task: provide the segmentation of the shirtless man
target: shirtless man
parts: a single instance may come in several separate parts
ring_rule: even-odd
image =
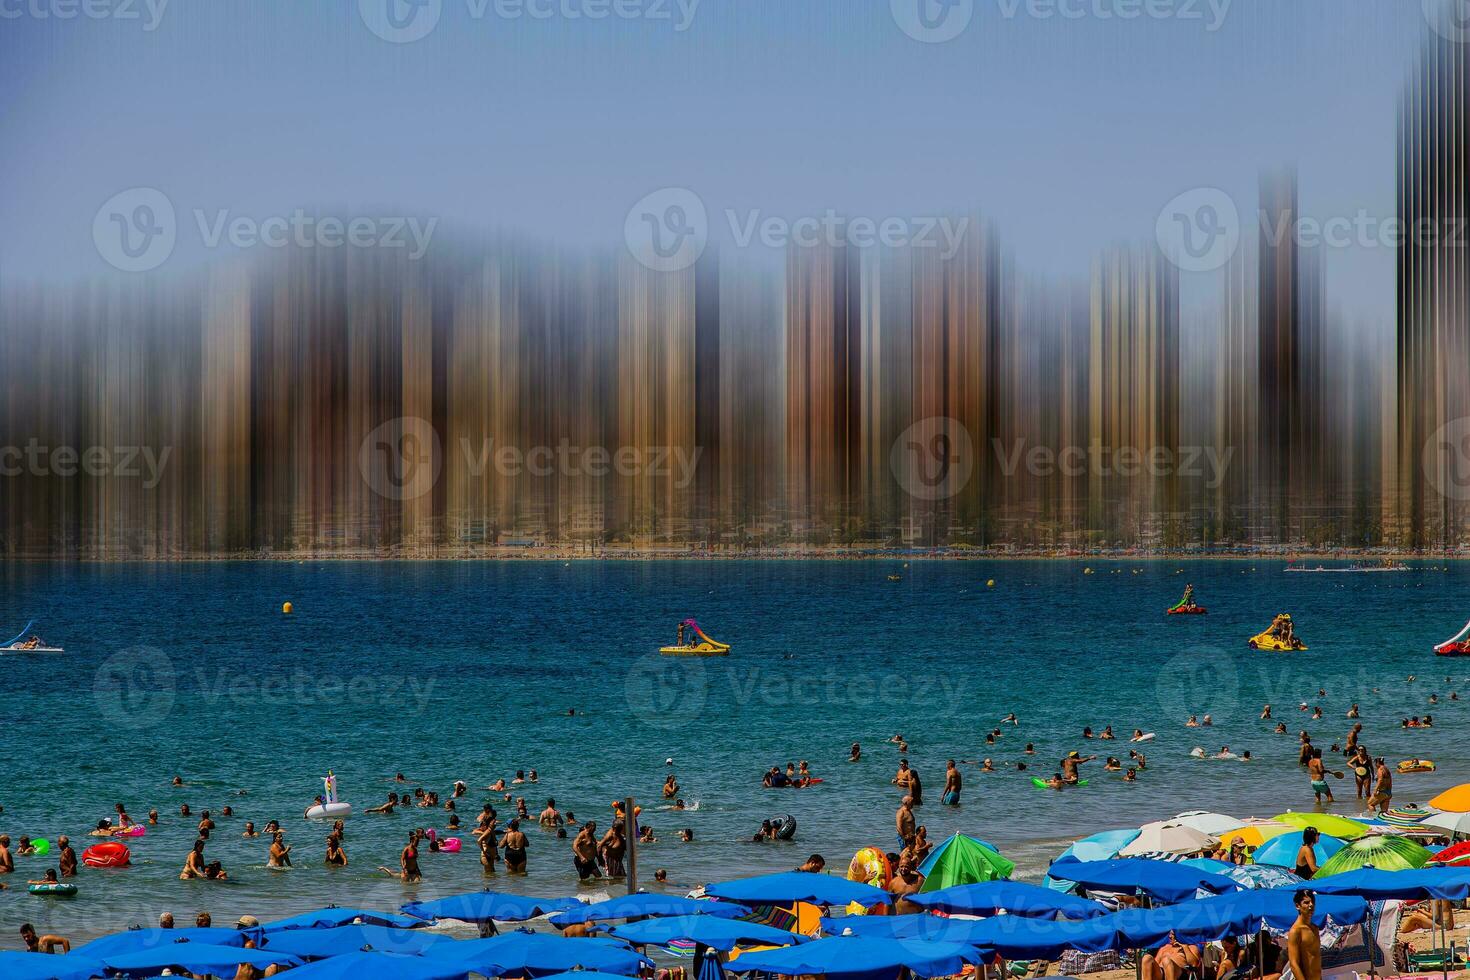
[[[955,806],[959,805],[962,781],[954,759],[948,759],[945,780],[941,801],[944,805]]]
[[[528,838],[520,829],[519,819],[512,819],[507,826],[507,830],[500,841],[507,872],[513,874],[526,874]]]
[[[548,798],[546,806],[538,816],[538,821],[542,827],[550,828],[562,825],[563,821],[560,813],[556,808],[554,798]]]
[[[64,878],[76,876],[77,870],[77,858],[67,836],[63,835],[58,838],[58,858],[60,875]]]
[[[896,814],[896,827],[897,835],[905,848],[913,841],[916,825],[916,820],[913,811],[913,799],[909,796],[905,796]]]
[[[372,814],[384,814],[391,813],[399,804],[399,798],[397,792],[389,792],[387,799],[384,803],[374,807],[369,808],[364,812]]]
[[[59,953],[64,954],[70,952],[71,944],[65,937],[50,934],[38,935],[31,923],[25,923],[20,927],[19,932],[27,950],[34,953],[55,954]]]
[[[594,821],[588,821],[580,830],[572,845],[574,865],[580,881],[586,881],[599,875],[599,870],[597,862],[598,844],[595,834],[596,826]]]
[[[924,878],[919,875],[910,861],[904,859],[899,862],[897,870],[889,887],[896,900],[894,910],[895,914],[917,913],[923,910],[908,900],[908,896],[917,893],[924,883]]]
[[[1076,784],[1079,780],[1078,767],[1083,763],[1095,760],[1095,755],[1083,757],[1075,750],[1068,753],[1066,757],[1060,761],[1063,781],[1069,784]]]
[[[1297,893],[1293,900],[1298,912],[1298,918],[1289,931],[1287,938],[1287,957],[1294,977],[1298,980],[1322,980],[1320,933],[1311,920],[1315,910],[1315,894],[1308,889]]]
[[[0,874],[11,874],[14,870],[14,861],[10,849],[11,838],[7,835],[0,835]]]
[[[908,759],[901,759],[899,766],[894,778],[891,781],[892,784],[901,788],[907,790],[912,774],[909,764]]]
[[[1328,803],[1335,802],[1330,787],[1327,781],[1327,771],[1322,759],[1321,749],[1314,749],[1307,766],[1316,803],[1322,803],[1324,795]]]

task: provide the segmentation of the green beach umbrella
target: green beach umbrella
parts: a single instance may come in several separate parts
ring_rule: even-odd
[[[1320,833],[1346,840],[1352,840],[1368,834],[1371,829],[1368,825],[1348,818],[1325,813],[1288,812],[1272,817],[1274,821],[1288,824],[1299,829],[1316,828]]]
[[[1340,850],[1321,865],[1316,878],[1356,870],[1365,866],[1387,871],[1411,870],[1423,867],[1432,857],[1431,851],[1404,837],[1383,835],[1366,837],[1352,842]]]
[[[978,839],[957,833],[941,843],[917,870],[926,877],[919,891],[930,892],[956,885],[973,884],[1008,877],[1016,866],[992,847]]]

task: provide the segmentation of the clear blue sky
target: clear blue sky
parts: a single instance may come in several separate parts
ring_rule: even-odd
[[[190,225],[193,208],[260,218],[299,206],[440,216],[445,225],[519,229],[552,241],[619,243],[629,205],[664,185],[693,188],[710,208],[795,216],[831,207],[877,218],[975,208],[991,216],[1026,272],[1083,275],[1095,250],[1114,241],[1150,241],[1159,208],[1177,193],[1201,185],[1220,186],[1251,208],[1260,167],[1297,163],[1308,213],[1393,215],[1394,108],[1426,27],[1419,0],[1232,0],[1216,30],[1209,0],[1151,0],[1195,16],[1100,17],[1146,0],[1058,0],[1072,16],[1042,16],[1056,0],[975,0],[972,21],[953,41],[923,44],[900,31],[888,0],[700,0],[685,30],[679,0],[527,0],[580,11],[623,4],[631,12],[667,11],[668,18],[502,17],[491,0],[442,0],[436,25],[423,39],[398,45],[374,35],[360,9],[388,0],[171,0],[153,31],[146,0],[89,0],[137,11],[138,19],[47,18],[73,0],[0,0],[0,67],[7,95],[0,103],[0,269],[8,280],[113,274],[92,245],[91,224],[100,203],[129,186],[160,188]],[[1347,249],[1329,255],[1329,286],[1337,304],[1377,322],[1392,323],[1393,265],[1389,251]]]

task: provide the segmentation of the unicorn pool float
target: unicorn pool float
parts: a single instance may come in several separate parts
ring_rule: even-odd
[[[316,798],[312,806],[308,807],[304,814],[307,819],[333,819],[349,816],[352,811],[351,804],[339,800],[336,776],[330,770],[323,779],[324,793]]]

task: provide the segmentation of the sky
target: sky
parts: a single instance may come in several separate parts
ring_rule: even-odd
[[[166,271],[191,268],[252,244],[249,231],[301,207],[314,214],[438,220],[440,230],[510,231],[565,245],[621,245],[633,204],[665,187],[690,190],[706,211],[711,241],[755,220],[839,213],[880,220],[976,211],[988,218],[1026,273],[1085,277],[1093,255],[1110,244],[1151,242],[1161,207],[1195,188],[1220,188],[1247,212],[1262,168],[1296,165],[1306,215],[1393,217],[1395,109],[1430,23],[1417,0],[0,0],[0,273],[6,281],[75,281],[122,274],[97,243],[109,199],[135,205],[137,188],[159,192],[175,212],[177,245]],[[1329,250],[1328,293],[1349,316],[1392,326],[1394,274],[1392,249],[1366,244]]]

